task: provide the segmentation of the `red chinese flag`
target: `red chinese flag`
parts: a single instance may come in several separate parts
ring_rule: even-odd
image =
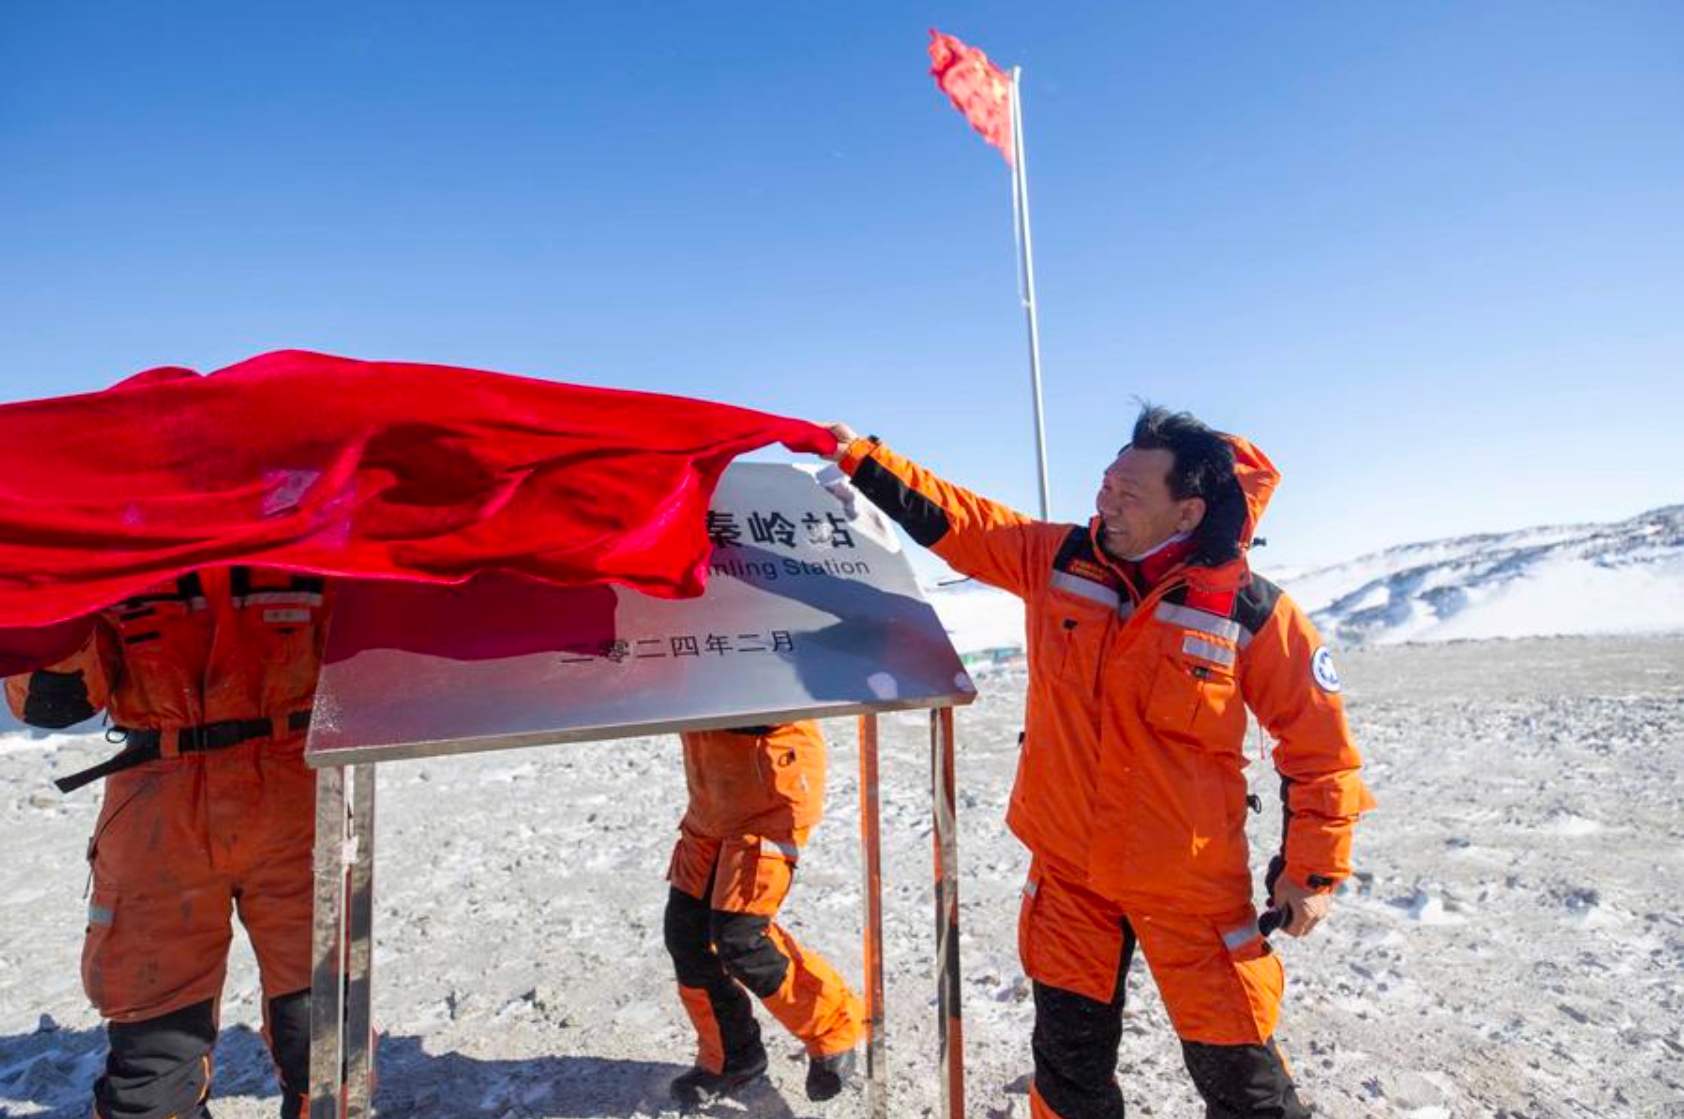
[[[81,631],[73,619],[190,569],[251,563],[342,576],[455,584],[483,570],[502,569],[558,584],[619,583],[662,598],[700,594],[711,549],[704,517],[719,477],[735,456],[773,442],[824,454],[836,446],[830,433],[805,422],[699,400],[547,382],[453,367],[353,360],[296,351],[266,354],[204,377],[179,369],[152,370],[105,392],[0,406],[0,673],[18,672],[73,644]]]
[[[932,63],[931,73],[953,104],[985,139],[1000,151],[1010,165],[1013,161],[1013,150],[1010,101],[1011,78],[990,60],[986,54],[954,37],[932,29],[929,50]]]

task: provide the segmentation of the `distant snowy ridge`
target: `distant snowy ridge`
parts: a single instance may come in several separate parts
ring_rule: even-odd
[[[1310,614],[1329,640],[1342,647],[1421,642],[1565,635],[1684,632],[1684,505],[1674,505],[1615,523],[1536,527],[1508,533],[1481,534],[1399,546],[1324,568],[1269,570],[1265,551],[1257,556],[1261,572],[1283,585]],[[972,581],[927,591],[960,653],[980,665],[1010,660],[1009,648],[1023,648],[1023,608],[1016,598]]]
[[[1566,635],[1684,631],[1684,505],[1674,505],[1614,523],[1540,527],[1499,534],[1485,534],[1400,546],[1328,567],[1298,573],[1280,580],[1333,642],[1347,646],[1432,641]]]

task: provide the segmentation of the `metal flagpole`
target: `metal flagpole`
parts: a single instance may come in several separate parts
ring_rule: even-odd
[[[1009,93],[1013,149],[1012,174],[1015,230],[1020,259],[1020,297],[1026,312],[1041,520],[1050,520],[1049,486],[1043,406],[1037,305],[1035,291],[1032,236],[1028,194],[1021,96],[1022,67],[1013,67]]]

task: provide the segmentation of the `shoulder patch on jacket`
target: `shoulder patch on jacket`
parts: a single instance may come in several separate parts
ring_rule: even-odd
[[[1328,647],[1324,645],[1318,647],[1313,654],[1311,665],[1313,678],[1317,686],[1327,693],[1338,693],[1341,689],[1340,678]]]
[[[1094,581],[1112,584],[1116,582],[1116,575],[1096,556],[1088,529],[1081,525],[1070,526],[1053,562],[1054,570],[1068,571]]]
[[[1243,648],[1259,632],[1272,616],[1283,593],[1279,587],[1267,579],[1253,574],[1252,580],[1237,594],[1233,617],[1240,624],[1242,631],[1240,642]]]

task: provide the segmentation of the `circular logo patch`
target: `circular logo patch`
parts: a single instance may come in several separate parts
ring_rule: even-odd
[[[1325,645],[1315,651],[1312,658],[1312,674],[1316,684],[1323,690],[1330,693],[1340,692],[1340,679],[1329,650]]]

